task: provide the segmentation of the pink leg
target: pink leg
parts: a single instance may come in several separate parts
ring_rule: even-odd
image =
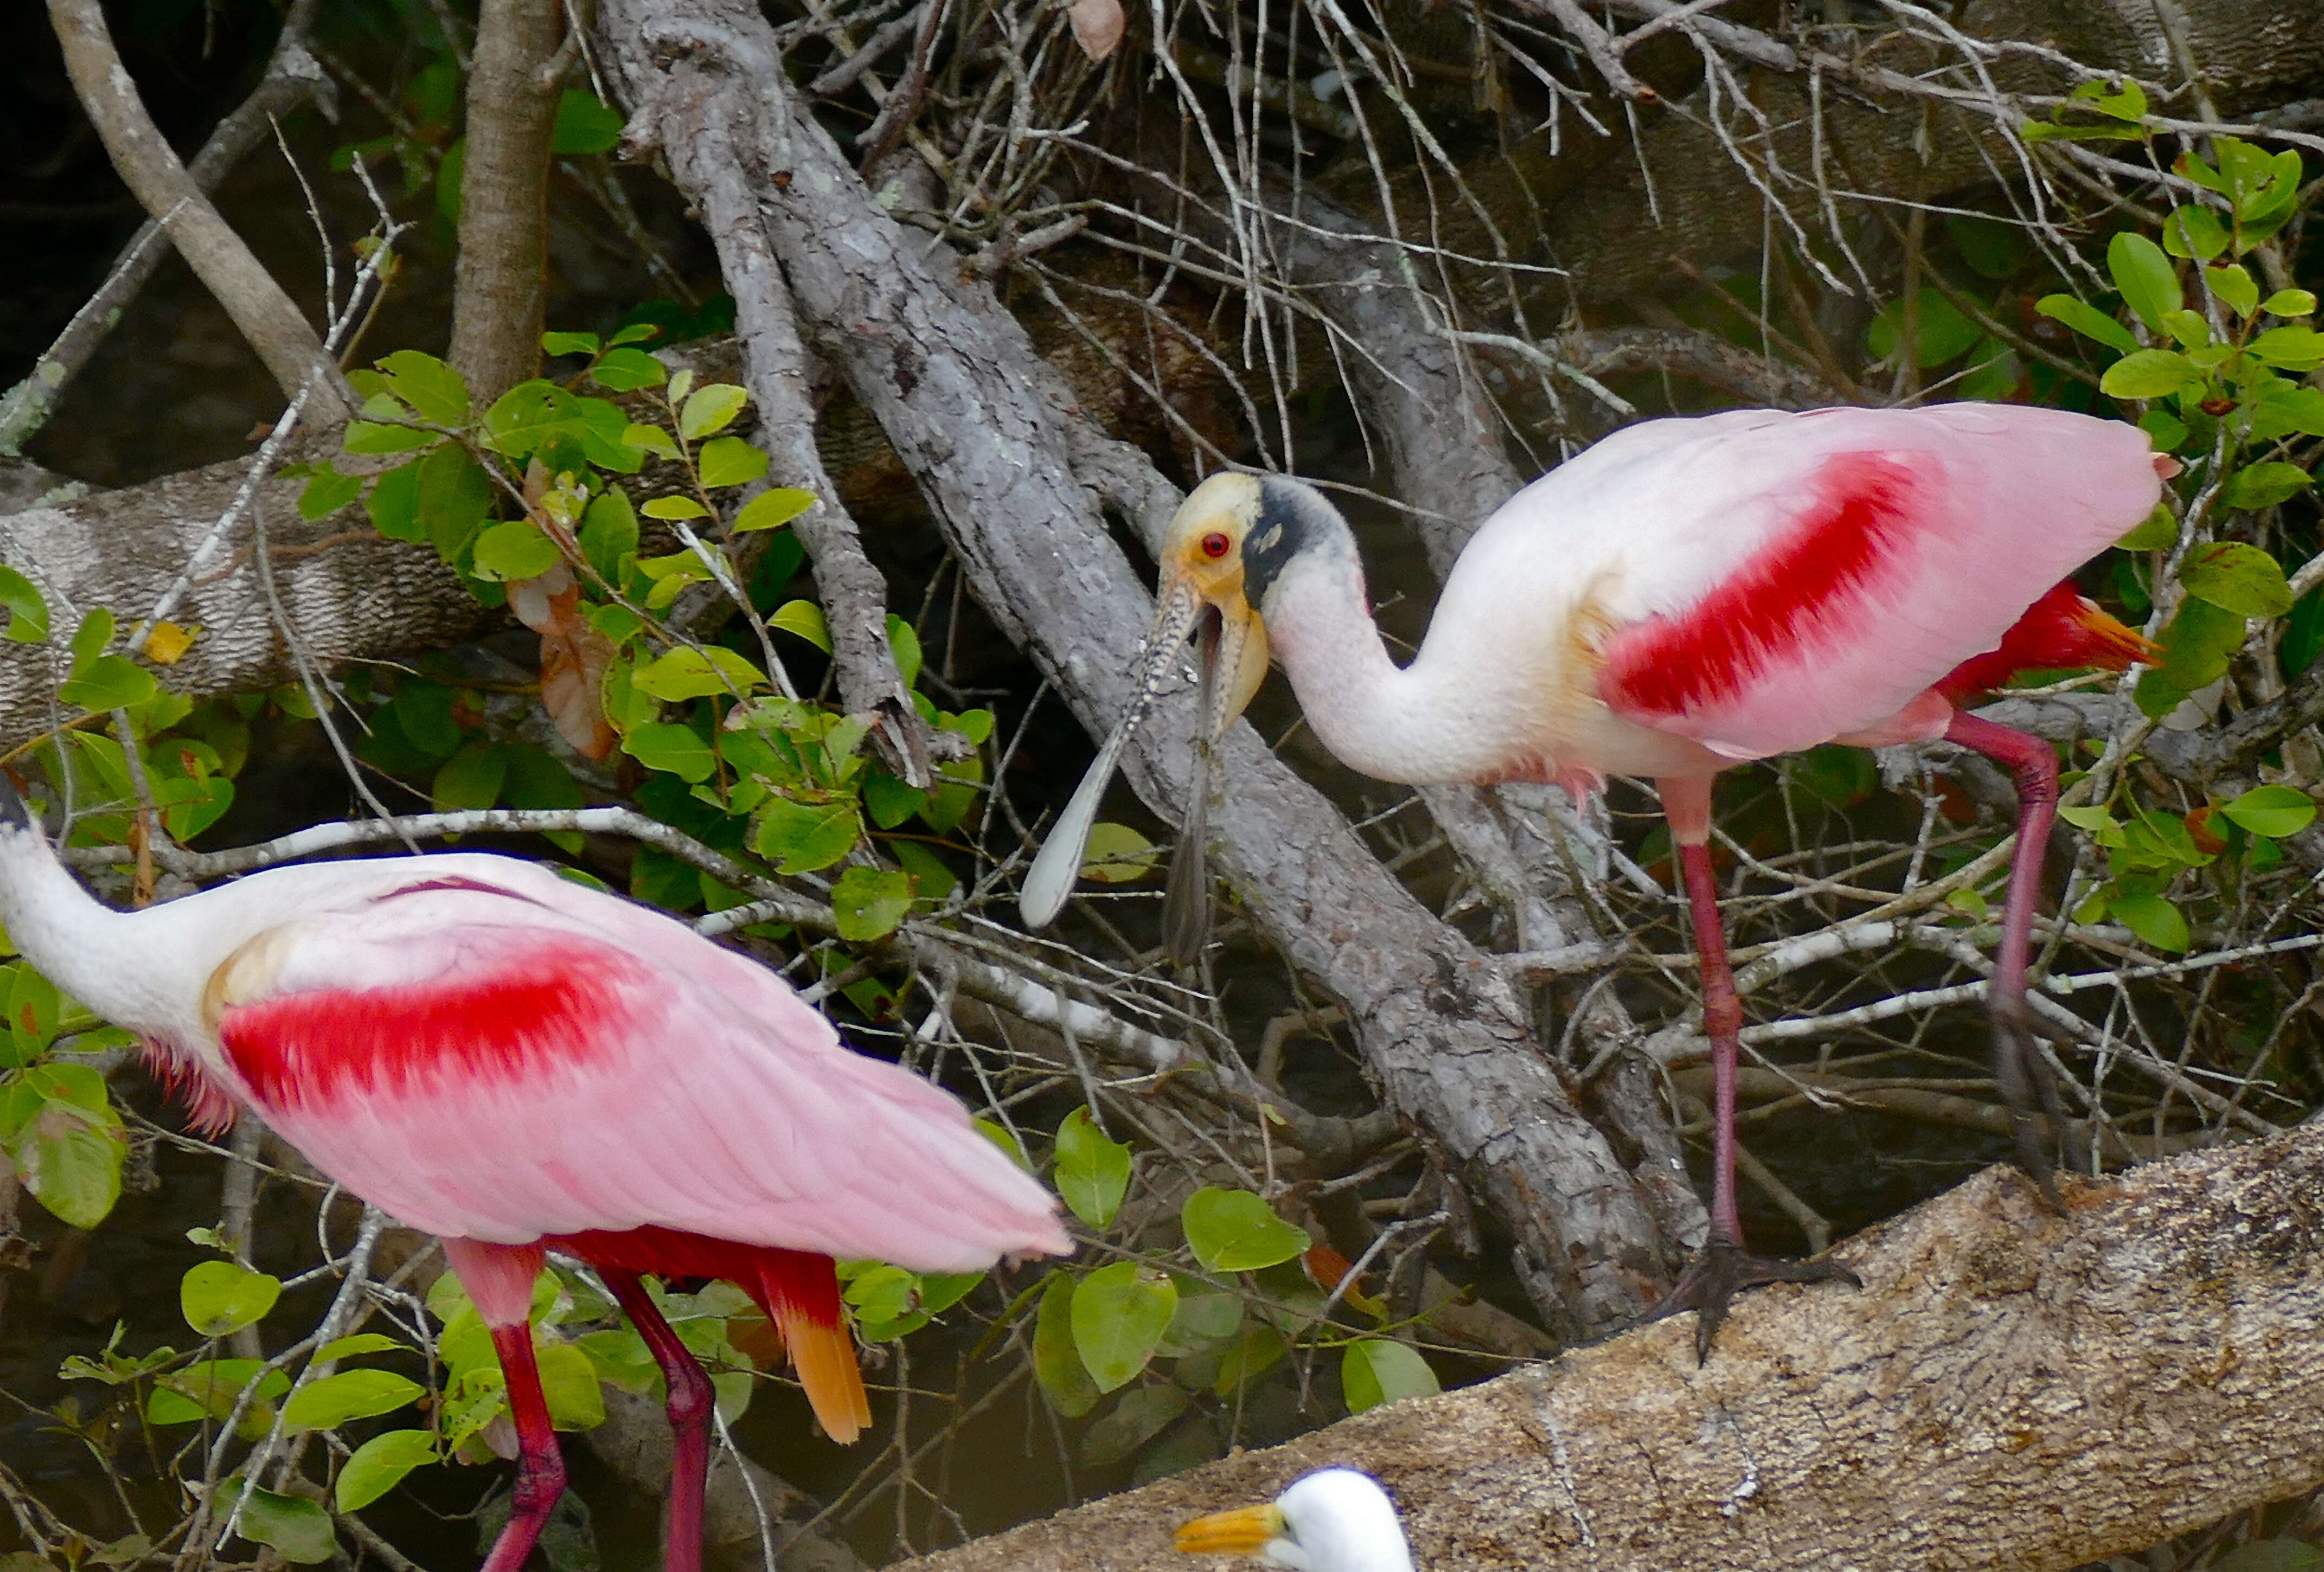
[[[2005,902],[2001,940],[1988,994],[1997,1081],[2010,1107],[2020,1163],[2054,1206],[2059,1203],[2048,1155],[2033,1106],[2037,1096],[2053,1130],[2063,1127],[2056,1090],[2036,1053],[2025,997],[2032,926],[2042,865],[2055,817],[2059,792],[2057,758],[2048,741],[1963,713],[1954,714],[1945,738],[1982,753],[2011,769],[2019,801],[2015,840]]]
[[[636,1273],[600,1267],[600,1275],[640,1334],[665,1375],[668,1393],[667,1409],[674,1437],[673,1470],[667,1512],[664,1572],[699,1572],[710,1420],[715,1394],[703,1368],[653,1302]]]
[[[511,1517],[483,1564],[483,1572],[520,1572],[566,1487],[566,1474],[538,1374],[530,1324],[530,1291],[542,1262],[538,1246],[508,1246],[460,1239],[445,1239],[446,1254],[490,1331],[503,1371],[520,1449],[518,1473],[512,1490]]]
[[[1713,1183],[1710,1228],[1704,1246],[1669,1294],[1647,1314],[1650,1320],[1690,1308],[1698,1311],[1698,1360],[1704,1361],[1734,1293],[1767,1282],[1841,1280],[1861,1286],[1853,1273],[1833,1262],[1790,1262],[1746,1253],[1736,1196],[1736,1112],[1741,1013],[1718,910],[1716,881],[1708,850],[1711,781],[1707,779],[1658,781],[1689,902],[1701,975],[1706,1034],[1710,1037],[1714,1078]]]

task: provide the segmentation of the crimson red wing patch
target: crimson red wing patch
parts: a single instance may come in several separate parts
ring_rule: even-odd
[[[1857,627],[1870,610],[1868,591],[1882,565],[1895,556],[1934,512],[1933,478],[1895,455],[1862,452],[1837,455],[1814,474],[1808,501],[1793,523],[1682,614],[1655,616],[1623,629],[1608,640],[1600,682],[1600,695],[1618,710],[1646,716],[1678,716],[1731,699],[1777,665],[1810,655],[1822,636],[1842,634]]]
[[[305,990],[226,1010],[217,1027],[229,1058],[257,1099],[265,1105],[295,1108],[369,1097],[518,1082],[537,1074],[601,1060],[624,1034],[634,1010],[628,958],[599,946],[567,942],[534,945],[473,975],[378,988]]]

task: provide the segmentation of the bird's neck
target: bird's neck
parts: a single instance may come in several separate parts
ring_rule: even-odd
[[[1369,611],[1361,572],[1351,540],[1345,550],[1306,552],[1286,567],[1267,598],[1263,616],[1271,648],[1285,667],[1309,724],[1331,753],[1354,769],[1379,779],[1416,784],[1489,778],[1499,767],[1499,750],[1482,746],[1459,694],[1448,688],[1444,674],[1423,654],[1410,666],[1399,667],[1392,659]]]
[[[99,904],[58,860],[40,830],[28,818],[0,817],[0,924],[19,952],[50,982],[97,1014],[135,1028],[138,966],[132,936],[123,930],[134,920]]]

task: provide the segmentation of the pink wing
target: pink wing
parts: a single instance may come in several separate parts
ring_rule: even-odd
[[[351,909],[291,920],[254,942],[272,971],[262,996],[226,1009],[217,1028],[244,1096],[320,1169],[413,1227],[499,1243],[648,1227],[932,1271],[980,1270],[1001,1255],[1068,1250],[1051,1197],[976,1130],[957,1101],[909,1072],[844,1050],[828,1024],[768,971],[657,915],[512,861],[486,885],[464,878],[423,882]]]
[[[1920,696],[1963,661],[1993,649],[2028,606],[2147,515],[2161,492],[2155,456],[2138,427],[2063,412],[2016,407],[1953,405],[1913,411],[1838,409],[1792,417],[1763,412],[1693,423],[1707,439],[1652,453],[1657,489],[1684,504],[1695,522],[1656,533],[1688,537],[1630,554],[1618,592],[1630,617],[1606,642],[1599,693],[1618,713],[1736,758],[1763,757],[1863,733],[1935,734],[1947,710]]]

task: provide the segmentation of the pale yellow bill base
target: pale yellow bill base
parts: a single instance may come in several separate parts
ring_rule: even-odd
[[[1258,1555],[1273,1540],[1287,1537],[1287,1527],[1280,1509],[1271,1503],[1247,1507],[1210,1514],[1185,1523],[1175,1531],[1174,1544],[1177,1551],[1193,1554],[1231,1555]]]
[[[1038,930],[1054,921],[1070,896],[1084,858],[1087,840],[1124,746],[1160,691],[1204,604],[1199,596],[1185,584],[1168,584],[1148,647],[1138,685],[1121,718],[1104,740],[1067,805],[1055,823],[1020,886],[1019,915],[1028,928]]]

